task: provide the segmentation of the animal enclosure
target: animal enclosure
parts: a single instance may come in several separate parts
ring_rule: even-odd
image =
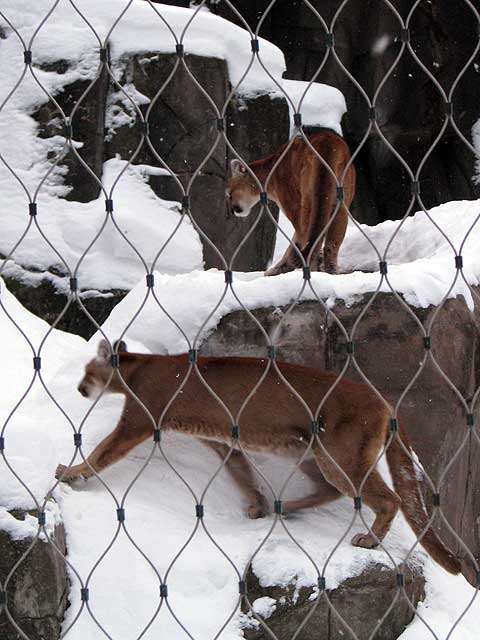
[[[112,639],[272,640],[417,640],[477,637],[480,576],[480,434],[478,425],[480,386],[480,198],[479,0],[203,0],[196,2],[141,0],[0,0],[0,334],[2,341],[0,413],[0,633],[2,640]],[[129,445],[113,430],[128,422]],[[374,482],[384,499],[371,500]],[[241,193],[233,198],[233,179]]]

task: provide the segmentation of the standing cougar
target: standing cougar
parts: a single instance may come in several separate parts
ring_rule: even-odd
[[[353,199],[355,190],[355,173],[348,146],[342,137],[327,128],[308,138],[309,145],[302,139],[295,139],[272,174],[266,189],[268,197],[280,207],[293,225],[295,232],[292,242],[297,249],[290,245],[279,262],[266,272],[267,276],[277,275],[302,266],[298,251],[307,260],[311,249],[315,245],[310,264],[312,270],[320,270],[322,262],[322,245],[324,240],[323,260],[325,271],[334,274],[338,269],[338,253],[346,232],[349,208]],[[231,161],[232,176],[227,184],[227,196],[231,210],[237,217],[245,217],[259,200],[260,192],[252,172],[263,186],[271,171],[287,147],[283,145],[274,154],[248,164],[249,170],[237,159]],[[337,182],[343,186],[343,203],[339,206],[323,240],[314,245],[319,236],[329,223],[336,209],[337,195]],[[314,153],[313,148],[321,156],[328,167]]]
[[[322,411],[323,428],[318,436],[324,448],[315,442],[312,449],[313,457],[300,464],[301,469],[317,486],[310,496],[284,503],[285,513],[325,504],[343,495],[355,498],[367,473],[375,463],[390,437],[390,413],[387,407],[367,385],[342,378],[327,398]],[[157,422],[190,368],[187,355],[168,356],[128,353],[124,342],[119,343],[120,363],[118,368],[112,367],[108,342],[101,340],[97,356],[86,365],[85,374],[78,387],[82,396],[95,398],[101,390],[125,395],[125,404],[116,428],[94,449],[85,462],[72,467],[58,466],[55,476],[61,480],[88,477],[121,459],[134,447],[153,435],[153,423],[134,396],[139,399]],[[460,571],[460,564],[428,525],[428,520],[414,466],[409,455],[412,449],[402,427],[386,448],[386,458],[392,475],[395,492],[387,486],[376,468],[368,476],[361,489],[361,498],[376,514],[370,532],[353,536],[352,545],[373,549],[385,537],[399,508],[424,547],[439,564],[452,574]],[[307,411],[271,367],[261,385],[240,416],[240,442],[247,451],[300,456],[311,438],[311,422]],[[173,430],[195,436],[226,459],[232,441],[231,426],[225,411],[204,386],[193,369],[182,389],[165,413],[161,426],[162,430]],[[234,415],[238,412],[245,398],[265,371],[265,360],[231,357],[200,357],[197,365],[202,375]],[[292,364],[279,363],[280,371],[294,388],[301,390],[301,396],[312,412],[338,379],[336,374]],[[248,501],[248,515],[253,519],[267,514],[267,502],[257,486],[252,468],[242,453],[235,448],[225,466]],[[332,461],[332,457],[343,472]]]

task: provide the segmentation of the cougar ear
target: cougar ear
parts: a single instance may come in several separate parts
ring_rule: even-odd
[[[122,340],[116,340],[113,344],[113,351],[116,352],[126,352],[128,351],[126,343]]]
[[[99,343],[97,350],[97,359],[105,361],[109,360],[111,352],[109,344],[106,339],[102,339]]]
[[[246,169],[245,165],[241,163],[238,159],[232,159],[231,162],[231,169],[232,175],[236,175],[245,174],[247,170]]]

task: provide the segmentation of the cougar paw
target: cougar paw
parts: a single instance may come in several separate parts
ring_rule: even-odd
[[[288,516],[289,516],[295,513],[301,509],[302,509],[302,505],[299,505],[298,501],[293,500],[291,501],[287,501],[283,503],[283,515]]]
[[[354,546],[360,547],[368,549],[372,549],[378,546],[378,542],[372,534],[367,533],[365,534],[357,534],[352,538],[351,543]]]
[[[57,467],[55,474],[55,478],[62,481],[67,481],[70,479],[69,474],[69,470],[67,466],[60,464]]]
[[[265,272],[264,276],[274,276],[289,272],[294,270],[294,265],[287,262],[285,263],[281,263],[274,266]]]
[[[250,519],[256,519],[265,517],[268,513],[268,507],[265,498],[262,496],[253,501],[249,506],[247,510],[247,514]]]
[[[71,468],[61,464],[60,463],[57,467],[55,474],[55,478],[63,482],[70,482],[76,479],[81,478],[86,479],[87,475],[80,474],[73,472]]]
[[[264,275],[268,277],[270,276],[274,276],[279,275],[284,272],[282,270],[280,267],[272,267],[272,268],[266,271]]]
[[[247,514],[250,519],[257,519],[262,518],[266,516],[266,510],[262,507],[258,505],[254,504],[256,505],[249,505],[248,509],[247,510]]]
[[[330,274],[335,275],[339,273],[338,268],[339,267],[335,264],[330,264],[332,263],[328,264],[327,264],[325,268],[325,271]]]

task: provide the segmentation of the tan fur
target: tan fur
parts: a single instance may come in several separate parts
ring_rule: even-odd
[[[322,411],[323,429],[313,447],[313,458],[305,460],[300,469],[317,485],[315,491],[305,498],[284,503],[285,513],[327,503],[342,495],[353,497],[361,491],[362,501],[376,513],[371,532],[356,535],[352,541],[354,545],[371,548],[377,546],[387,533],[399,506],[416,535],[423,535],[421,543],[438,563],[452,573],[459,573],[460,565],[430,527],[412,461],[403,449],[411,450],[403,428],[388,445],[386,456],[393,477],[395,492],[386,485],[376,469],[363,484],[365,475],[374,464],[389,438],[390,413],[385,405],[367,385],[341,379],[326,401]],[[121,351],[119,369],[112,369],[107,342],[101,341],[97,358],[88,363],[78,390],[86,397],[93,395],[98,387],[105,387],[110,379],[108,392],[125,394],[125,405],[117,426],[94,450],[84,463],[71,467],[59,465],[56,476],[63,481],[82,476],[86,478],[119,460],[140,442],[152,437],[154,424],[134,396],[144,404],[156,423],[189,370],[187,355],[174,356],[144,355]],[[311,422],[307,412],[272,367],[240,416],[240,441],[245,450],[270,452],[279,455],[302,455],[311,438]],[[223,458],[227,456],[231,442],[231,425],[225,411],[209,393],[193,369],[183,389],[165,413],[161,425],[162,431],[173,430],[193,435],[212,448]],[[266,362],[260,359],[228,357],[209,357],[198,359],[198,367],[202,375],[235,416],[255,383],[265,371]],[[337,379],[335,374],[297,365],[278,363],[281,372],[302,397],[312,413]],[[255,518],[267,514],[267,504],[256,482],[254,473],[244,455],[234,449],[225,466],[248,501],[248,516]],[[120,378],[119,373],[132,393],[128,393]],[[118,350],[127,349],[122,342]]]
[[[302,139],[295,139],[274,172],[265,188],[266,180],[287,146],[283,146],[272,155],[249,164],[249,168],[267,192],[268,197],[282,209],[294,227],[295,234],[292,240],[297,250],[290,245],[281,260],[267,271],[265,275],[277,275],[302,266],[301,254],[306,262],[311,252],[310,266],[312,270],[320,270],[322,263],[322,246],[324,242],[323,259],[325,271],[336,274],[338,270],[338,252],[345,235],[348,218],[347,208],[351,205],[355,190],[355,171],[352,163],[346,168],[351,158],[348,147],[343,138],[328,129],[309,137],[309,144]],[[227,195],[231,209],[236,216],[246,216],[259,199],[259,187],[247,168],[235,159],[232,163],[232,174],[227,187]],[[344,204],[337,206],[337,180],[344,188]],[[315,149],[332,171],[322,163],[311,147]],[[319,241],[314,244],[328,225],[328,229]]]

